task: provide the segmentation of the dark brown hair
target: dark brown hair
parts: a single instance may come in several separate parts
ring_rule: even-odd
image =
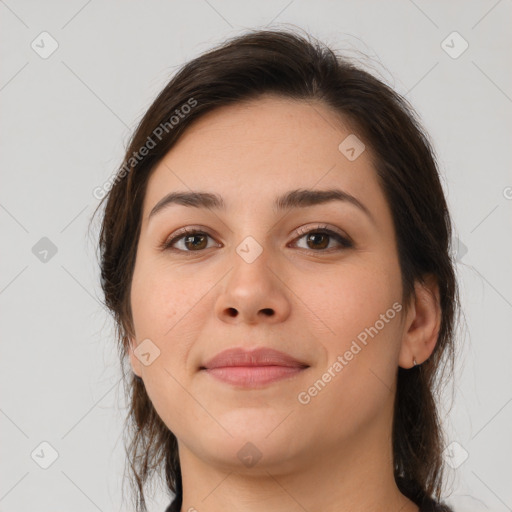
[[[128,362],[129,337],[134,336],[130,302],[130,291],[141,224],[143,198],[151,172],[193,121],[213,109],[270,94],[298,100],[320,100],[352,127],[371,152],[378,179],[392,212],[403,284],[403,303],[405,308],[414,294],[414,283],[434,275],[439,285],[442,319],[436,347],[428,360],[411,369],[397,368],[397,389],[395,401],[392,440],[395,479],[400,492],[422,507],[441,499],[444,440],[436,402],[447,364],[453,374],[454,346],[454,328],[459,301],[451,248],[451,222],[433,149],[410,104],[383,82],[310,36],[287,30],[255,30],[233,38],[184,65],[160,93],[140,122],[132,137],[123,162],[114,180],[99,189],[100,205],[106,203],[99,238],[101,282],[106,304],[114,316],[124,383],[130,406],[125,425],[129,437],[125,441],[137,511],[145,511],[144,486],[153,474],[164,470],[168,490],[176,494],[173,509],[180,510],[182,498],[181,472],[176,438],[157,414],[141,380],[123,366]]]

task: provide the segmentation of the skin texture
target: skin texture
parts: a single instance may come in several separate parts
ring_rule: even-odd
[[[417,294],[406,315],[404,307],[346,363],[306,405],[298,400],[348,349],[361,332],[374,325],[395,303],[402,305],[402,284],[392,217],[373,167],[369,147],[352,162],[337,147],[353,131],[325,104],[265,96],[256,100],[217,109],[197,119],[152,173],[144,199],[143,218],[131,291],[131,300],[136,338],[132,340],[132,350],[147,338],[161,353],[146,367],[132,351],[130,355],[133,371],[142,378],[156,411],[178,440],[183,480],[183,512],[192,507],[199,511],[294,511],[417,511],[418,507],[399,492],[393,478],[391,432],[397,368],[423,362],[434,349],[440,324],[439,296],[435,282],[415,286]],[[271,347],[290,354],[310,367],[294,376],[256,389],[240,389],[215,379],[198,368],[217,353],[230,347]],[[271,208],[274,197],[291,189],[342,188],[367,206],[373,219],[348,202],[335,201],[278,213]],[[147,221],[152,207],[170,191],[220,193],[226,204],[226,211],[172,205]],[[350,238],[355,246],[345,249],[332,235],[308,242],[296,229],[319,230],[319,224]],[[159,249],[159,245],[185,226],[196,227],[210,237],[174,242],[175,251]],[[263,252],[250,264],[235,251],[249,235],[257,241]],[[249,442],[242,453],[262,454],[253,467],[244,465],[237,454]]]

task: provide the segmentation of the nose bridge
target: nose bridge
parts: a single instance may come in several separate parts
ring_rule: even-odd
[[[275,217],[268,203],[261,204],[256,201],[243,203],[240,195],[237,212],[238,213],[232,227],[234,236],[234,264],[251,274],[251,270],[255,272],[273,275],[270,269],[279,265],[279,253],[274,243],[275,239],[273,228],[280,219]]]
[[[247,293],[265,290],[268,294],[269,289],[272,285],[273,277],[271,270],[272,261],[270,256],[272,251],[269,246],[263,239],[261,244],[255,237],[249,235],[244,237],[240,243],[236,245],[232,258],[233,270],[231,278],[232,283],[237,282],[240,286],[248,288]]]
[[[232,233],[234,242],[233,263],[233,272],[243,277],[244,281],[248,283],[252,281],[254,285],[258,285],[269,293],[273,287],[283,288],[278,277],[282,262],[278,248],[274,245],[273,227],[279,219],[274,217],[273,213],[268,204],[261,204],[256,201],[243,203],[241,194],[238,199],[237,208],[238,213],[232,228]]]
[[[234,261],[235,265],[243,262],[247,265],[252,265],[256,262],[258,270],[263,270],[265,263],[270,264],[270,253],[272,252],[270,231],[272,226],[273,219],[267,218],[265,212],[267,207],[254,201],[242,201],[242,195],[238,196],[235,210],[237,214],[232,225],[232,233],[234,245]]]

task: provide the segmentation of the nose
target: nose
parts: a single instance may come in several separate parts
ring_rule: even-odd
[[[264,250],[254,261],[249,262],[235,253],[233,259],[233,265],[222,287],[216,303],[216,313],[223,322],[238,324],[242,323],[254,325],[263,322],[272,324],[282,322],[287,319],[291,311],[290,296],[291,292],[286,283],[287,278],[281,268],[274,262],[270,262]]]

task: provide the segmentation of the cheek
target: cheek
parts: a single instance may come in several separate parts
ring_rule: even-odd
[[[171,295],[176,295],[177,289],[171,294],[171,289],[165,286],[165,282],[161,280],[152,279],[152,276],[146,275],[144,279],[134,279],[131,291],[131,303],[136,335],[138,339],[142,336],[146,337],[157,336],[163,327],[173,321],[177,314],[176,308],[171,300]]]
[[[398,267],[391,272],[385,270],[394,267],[360,266],[354,266],[328,276],[317,276],[317,285],[309,287],[302,285],[300,295],[307,307],[311,332],[324,351],[325,357],[322,363],[328,369],[341,356],[342,371],[330,370],[338,376],[333,387],[340,386],[345,389],[348,381],[356,395],[369,391],[371,382],[378,385],[379,379],[387,385],[392,386],[396,374],[401,338],[400,320],[402,307],[401,300],[401,281]]]
[[[397,301],[401,300],[401,284],[399,272],[386,272],[379,267],[361,266],[352,265],[325,273],[317,273],[314,279],[301,280],[296,283],[294,290],[298,290],[298,295],[308,307],[312,317],[323,321],[323,326],[335,338],[345,339],[355,335],[361,330],[372,325]]]
[[[131,289],[131,302],[136,334],[138,338],[142,336],[161,338],[172,328],[193,304],[195,295],[180,282],[168,269],[162,268],[162,263],[153,259],[145,258],[143,253],[137,262],[134,272]]]
[[[298,400],[304,407],[304,413],[319,422],[335,422],[341,429],[334,435],[349,435],[361,426],[377,417],[384,407],[391,407],[400,345],[401,293],[400,276],[353,267],[350,272],[344,272],[319,281],[320,285],[310,288],[304,286],[301,290],[301,298],[312,312],[313,326],[310,331],[324,351],[325,357],[304,388]],[[347,422],[347,411],[350,411],[351,420]]]
[[[154,379],[166,378],[165,369],[179,376],[188,370],[184,364],[188,359],[188,354],[196,339],[200,336],[202,327],[211,312],[211,304],[205,295],[215,282],[198,280],[197,277],[185,278],[175,271],[165,267],[160,260],[147,258],[143,261],[142,257],[135,268],[131,291],[131,300],[136,338],[138,343],[148,338],[158,347],[159,355],[152,365],[144,369],[145,376]]]
[[[180,383],[184,381],[185,361],[198,329],[197,323],[189,322],[187,317],[192,313],[196,314],[201,309],[193,305],[199,300],[168,270],[162,269],[158,262],[140,259],[135,269],[131,289],[131,300],[136,338],[138,343],[149,338],[159,350],[151,349],[151,362],[148,366],[143,365],[141,369],[145,387],[152,404],[159,415],[169,427],[177,428],[176,411],[182,408],[189,410],[194,408],[185,406],[186,396]],[[202,295],[205,291],[197,290],[198,296]]]

